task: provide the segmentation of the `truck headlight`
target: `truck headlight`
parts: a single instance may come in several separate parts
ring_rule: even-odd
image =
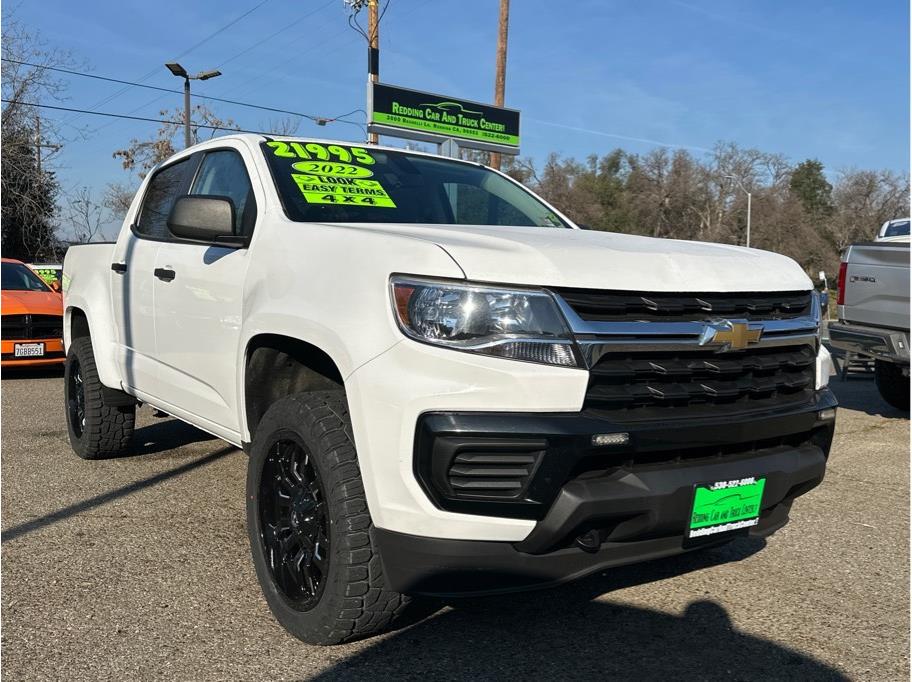
[[[578,365],[568,327],[552,297],[541,290],[517,290],[458,282],[428,280],[399,276],[390,279],[394,314],[401,329],[410,338],[437,346],[538,363],[571,367]]]

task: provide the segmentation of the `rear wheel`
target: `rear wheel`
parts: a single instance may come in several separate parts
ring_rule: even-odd
[[[875,379],[877,387],[883,399],[890,405],[899,409],[908,411],[910,407],[910,383],[908,375],[903,376],[903,366],[878,360],[875,364]]]
[[[103,386],[99,379],[91,343],[87,336],[72,340],[67,356],[64,375],[65,389],[65,408],[69,439],[73,449],[82,459],[96,459],[115,456],[124,452],[132,437],[135,420],[135,404],[129,404],[113,406],[105,403],[103,395]]]
[[[368,510],[352,437],[344,392],[302,393],[279,400],[270,407],[255,430],[248,467],[247,488],[248,533],[257,576],[270,609],[281,624],[297,638],[312,644],[334,644],[375,634],[388,627],[406,605],[406,597],[386,588],[379,553],[371,538],[372,522]]]

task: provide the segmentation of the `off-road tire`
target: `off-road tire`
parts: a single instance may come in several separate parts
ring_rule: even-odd
[[[66,359],[64,375],[64,403],[69,440],[73,449],[79,457],[89,460],[113,457],[124,453],[133,437],[136,404],[110,405],[105,403],[103,386],[99,379],[90,338],[82,337],[72,340]],[[72,404],[75,399],[73,377],[80,377],[84,401],[84,423],[77,423]]]
[[[889,404],[898,409],[906,411],[910,410],[910,385],[909,376],[903,376],[902,366],[897,364],[878,360],[875,364],[875,382],[882,398]]]
[[[379,552],[371,537],[372,524],[353,440],[345,394],[341,390],[303,393],[284,398],[271,405],[255,429],[248,466],[247,485],[247,527],[256,573],[266,601],[280,624],[296,637],[309,644],[330,645],[370,636],[386,629],[403,612],[408,598],[386,587]],[[304,610],[288,599],[270,567],[263,509],[268,503],[261,504],[261,484],[268,457],[290,439],[301,445],[317,475],[325,505],[324,514],[328,545],[328,567],[316,602]]]

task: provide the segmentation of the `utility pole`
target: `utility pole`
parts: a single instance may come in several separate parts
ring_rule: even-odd
[[[42,173],[41,156],[41,139],[40,120],[40,116],[36,114],[35,119],[35,136],[36,156],[38,177],[40,178]]]
[[[498,43],[497,47],[494,104],[498,107],[504,107],[505,79],[508,31],[509,7],[509,0],[500,0]],[[491,166],[499,171],[501,167],[501,153],[493,152],[490,157]]]
[[[54,144],[43,144],[41,136],[41,121],[40,116],[36,112],[35,119],[35,124],[34,143],[36,150],[36,159],[37,173],[40,181],[42,173],[42,149],[46,148],[56,151],[60,149],[62,145]]]
[[[372,87],[371,84],[379,81],[379,33],[378,0],[368,0],[368,61],[369,83],[368,88]],[[379,138],[378,133],[369,133],[368,138],[368,143],[373,144],[378,144]]]

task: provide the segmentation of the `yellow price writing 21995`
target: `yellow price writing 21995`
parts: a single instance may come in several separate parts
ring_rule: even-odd
[[[273,154],[278,157],[325,161],[336,160],[343,163],[349,163],[353,162],[364,165],[373,165],[376,160],[362,147],[346,147],[334,144],[326,145],[313,142],[308,143],[296,142],[270,141],[265,144],[273,149]]]

